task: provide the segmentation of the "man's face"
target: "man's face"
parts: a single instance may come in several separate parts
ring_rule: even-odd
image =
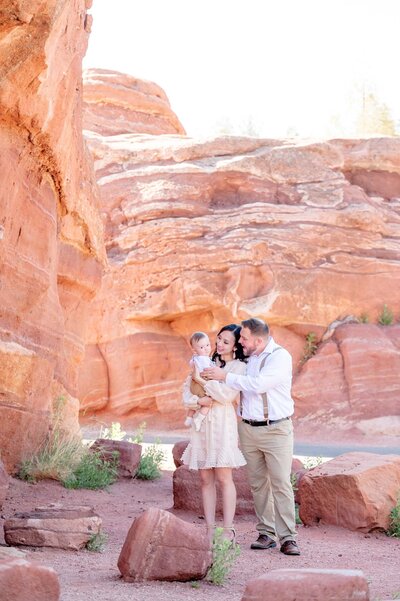
[[[245,356],[250,356],[256,351],[257,347],[257,339],[251,332],[248,328],[242,327],[239,341],[243,348]]]

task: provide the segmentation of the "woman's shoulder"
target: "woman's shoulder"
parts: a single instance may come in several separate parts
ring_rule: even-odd
[[[234,359],[226,364],[225,369],[226,371],[231,372],[238,374],[245,374],[246,372],[246,363],[237,359]]]

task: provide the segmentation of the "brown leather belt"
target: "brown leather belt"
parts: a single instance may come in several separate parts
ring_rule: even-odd
[[[290,419],[290,417],[287,417],[276,420],[269,420],[259,421],[243,419],[242,417],[242,421],[250,425],[255,427],[260,426],[266,426]]]

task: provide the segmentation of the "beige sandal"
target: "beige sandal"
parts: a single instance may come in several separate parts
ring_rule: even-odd
[[[224,536],[225,539],[230,541],[233,547],[236,543],[236,532],[234,527],[232,526],[229,527],[223,527],[223,531],[227,531],[229,532],[229,536]]]

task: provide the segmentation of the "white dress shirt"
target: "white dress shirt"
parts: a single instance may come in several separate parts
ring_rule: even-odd
[[[291,394],[292,372],[292,358],[288,351],[281,347],[275,350],[278,346],[271,336],[265,349],[258,355],[252,355],[248,360],[246,375],[240,375],[228,373],[226,377],[226,384],[236,390],[241,391],[242,418],[250,420],[261,421],[265,420],[263,405],[262,393],[267,393],[268,405],[268,419],[275,420],[291,416],[294,411],[294,404]],[[267,358],[260,372],[260,364],[267,355]],[[240,406],[238,412],[240,416]]]

